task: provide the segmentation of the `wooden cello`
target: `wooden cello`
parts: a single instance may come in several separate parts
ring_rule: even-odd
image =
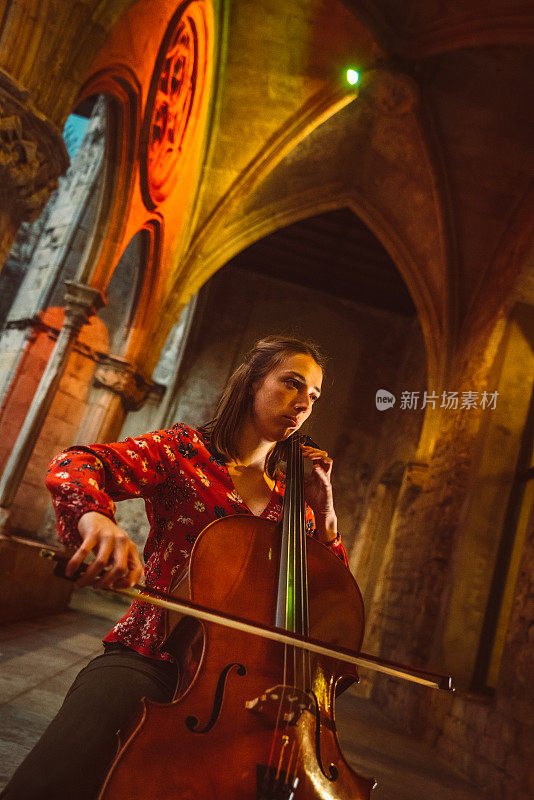
[[[144,700],[141,716],[121,738],[121,746],[104,783],[98,800],[312,800],[363,800],[369,798],[374,782],[356,774],[343,758],[337,741],[334,714],[335,693],[358,678],[354,664],[363,639],[364,613],[360,592],[350,573],[326,547],[304,533],[303,469],[299,438],[291,437],[282,527],[259,517],[239,515],[212,522],[199,536],[192,551],[189,569],[190,599],[181,605],[204,620],[199,624],[189,616],[170,619],[166,648],[185,664],[185,673],[174,702],[166,705]],[[144,599],[171,608],[174,602],[144,588]],[[421,683],[432,683],[421,674],[414,676]],[[381,671],[394,671],[385,664]]]

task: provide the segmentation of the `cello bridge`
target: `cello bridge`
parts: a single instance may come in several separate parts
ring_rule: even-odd
[[[303,712],[307,710],[314,713],[313,701],[307,692],[290,685],[277,685],[269,689],[254,699],[245,701],[245,708],[254,713],[262,715],[270,724],[274,724],[278,721],[283,722],[287,725],[295,725]]]

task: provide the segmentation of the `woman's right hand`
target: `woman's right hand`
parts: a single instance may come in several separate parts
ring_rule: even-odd
[[[99,588],[124,588],[137,584],[145,572],[136,546],[124,530],[106,516],[97,512],[92,511],[84,514],[78,521],[78,530],[82,538],[82,544],[70,559],[66,567],[66,575],[70,576],[74,574],[90,552],[95,552],[95,560],[89,564],[86,571],[76,582],[76,586],[80,588],[89,585]]]

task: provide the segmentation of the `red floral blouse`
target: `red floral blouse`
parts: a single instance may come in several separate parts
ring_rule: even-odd
[[[88,511],[98,511],[114,521],[115,501],[138,497],[144,498],[150,529],[144,550],[146,585],[168,591],[176,573],[182,572],[198,535],[210,521],[226,516],[251,513],[234,486],[224,461],[211,453],[201,434],[183,424],[176,424],[172,429],[153,432],[117,443],[74,447],[55,457],[50,464],[46,483],[51,493],[57,516],[59,537],[65,545],[78,547],[82,542],[77,527],[78,519]],[[134,601],[129,610],[103,640],[121,642],[144,655],[172,660],[171,656],[158,650],[163,638],[163,614],[161,609]],[[279,480],[261,516],[278,522],[282,509],[283,485]],[[306,530],[311,536],[316,532],[312,508],[306,505]],[[329,547],[348,565],[345,549],[338,537]]]

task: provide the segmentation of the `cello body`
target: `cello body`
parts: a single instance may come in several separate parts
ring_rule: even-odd
[[[367,800],[375,781],[357,776],[342,756],[336,733],[334,712],[335,694],[357,679],[356,666],[211,623],[193,621],[191,617],[181,617],[174,627],[168,647],[186,666],[184,677],[172,704],[160,704],[144,700],[142,714],[123,739],[98,800],[326,800]],[[274,624],[281,548],[280,527],[274,523],[258,517],[241,515],[214,521],[199,535],[191,554],[189,571],[190,599],[196,603],[264,624]],[[307,537],[309,635],[329,643],[360,650],[364,628],[363,602],[355,580],[339,559],[317,540]]]

